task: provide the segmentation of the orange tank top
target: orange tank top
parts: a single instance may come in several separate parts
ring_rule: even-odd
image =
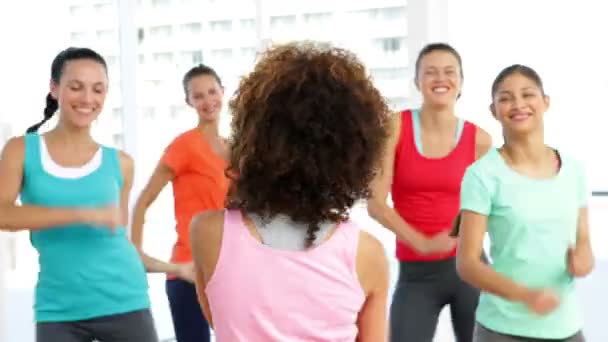
[[[172,170],[175,174],[172,184],[174,199],[174,209],[176,224],[177,240],[173,248],[171,261],[177,263],[187,263],[192,261],[192,253],[190,247],[189,228],[192,218],[199,213],[204,211],[222,209],[225,205],[225,201],[229,186],[229,180],[225,177],[226,161],[214,152],[201,131],[197,129],[192,129],[178,136],[166,149],[160,161]]]

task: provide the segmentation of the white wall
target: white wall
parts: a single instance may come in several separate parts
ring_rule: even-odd
[[[608,126],[608,117],[602,101],[608,92],[608,73],[605,66],[608,59],[608,48],[605,35],[608,30],[608,22],[604,17],[608,10],[608,3],[604,1],[588,0],[568,0],[564,1],[544,0],[514,0],[510,1],[466,0],[468,1],[449,1],[449,32],[450,40],[463,56],[465,82],[463,96],[459,102],[459,112],[490,131],[497,143],[501,143],[501,129],[488,111],[491,83],[500,70],[512,64],[519,63],[531,66],[539,73],[551,98],[551,107],[546,116],[546,139],[551,144],[587,163],[590,183],[593,189],[608,189],[608,163],[604,147],[608,143],[604,128]]]

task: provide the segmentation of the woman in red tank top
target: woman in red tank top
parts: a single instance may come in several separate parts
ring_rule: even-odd
[[[458,342],[471,342],[474,325],[474,315],[479,295],[478,291],[461,281],[455,269],[456,240],[450,236],[451,225],[459,211],[460,184],[467,167],[491,147],[491,139],[488,133],[471,123],[457,118],[454,112],[455,103],[460,94],[463,77],[461,58],[457,51],[447,44],[438,43],[425,46],[419,54],[416,63],[416,85],[423,97],[421,110],[407,110],[395,115],[392,121],[392,132],[383,163],[383,169],[372,184],[373,196],[368,203],[368,213],[381,224],[395,233],[397,238],[397,257],[400,262],[400,273],[391,307],[390,319],[391,341],[396,342],[409,341],[432,342],[440,312],[446,305],[450,306],[454,332]],[[386,202],[389,191],[394,205],[392,209]]]

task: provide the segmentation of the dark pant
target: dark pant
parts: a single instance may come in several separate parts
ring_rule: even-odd
[[[122,314],[100,317],[86,320],[69,322],[42,322],[36,324],[36,342],[90,342],[94,341],[107,342],[158,342],[158,338],[156,333],[153,319],[149,310],[141,310]]]
[[[488,329],[480,325],[481,324],[476,324],[474,341],[477,342],[585,342],[585,339],[581,331],[573,336],[565,339],[542,339],[522,337],[503,334],[498,333]]]
[[[475,323],[475,313],[479,298],[479,291],[461,280],[457,273],[455,266],[455,257],[445,260],[426,262],[401,262],[399,277],[390,309],[390,342],[432,342],[440,313],[446,305],[450,306],[453,327],[457,342],[472,342]]]
[[[166,290],[170,306],[176,338],[177,342],[206,342],[210,341],[210,330],[209,325],[205,318],[199,303],[195,286],[187,281],[176,279],[166,281]]]

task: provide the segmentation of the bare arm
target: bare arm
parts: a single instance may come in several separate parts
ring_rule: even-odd
[[[478,159],[485,155],[492,146],[492,139],[490,135],[484,130],[482,128],[478,127],[476,133],[476,159]]]
[[[40,230],[63,225],[79,223],[105,224],[115,228],[116,208],[100,209],[52,208],[40,206],[26,205],[19,206],[15,203],[22,188],[25,156],[25,142],[23,137],[9,139],[3,150],[0,161],[0,229],[9,231],[32,230]]]
[[[196,281],[196,288],[199,301],[204,314],[211,327],[213,327],[213,320],[211,311],[205,290],[210,279],[215,271],[221,248],[223,232],[224,212],[222,209],[217,211],[210,211],[200,214],[192,220],[190,233],[191,239],[191,244],[195,267]]]
[[[594,269],[595,260],[592,249],[590,239],[588,212],[588,208],[580,208],[579,213],[577,227],[577,235],[576,244],[573,249],[569,250],[568,254],[569,264],[569,270],[574,276],[583,277],[589,274]]]
[[[475,156],[476,160],[480,158],[487,153],[492,146],[492,140],[490,135],[483,129],[478,127],[476,133],[476,139],[475,137],[476,147]],[[452,228],[450,232],[450,236],[454,237],[458,236],[461,223],[461,213],[459,213],[453,222]]]
[[[131,189],[132,189],[134,173],[134,163],[132,157],[125,153],[121,151],[119,155],[120,164],[123,180],[123,184],[120,195],[121,224],[127,227],[129,219],[129,201]]]
[[[359,333],[357,339],[358,342],[367,342],[386,341],[387,319],[387,302],[389,283],[389,277],[388,264],[384,249],[382,245],[377,239],[366,232],[361,232],[359,246],[357,256],[357,271],[361,285],[366,294],[366,299],[363,307],[358,316],[357,323]]]
[[[488,265],[484,263],[480,257],[482,252],[484,236],[487,230],[487,216],[466,210],[461,211],[461,225],[459,237],[459,247],[457,253],[457,269],[460,276],[463,280],[484,291],[504,298],[511,301],[520,302],[525,301],[529,294],[527,288],[518,284],[496,272]]]
[[[147,271],[153,273],[159,273],[178,274],[180,271],[179,265],[173,263],[165,262],[150,256],[143,251],[143,234],[145,219],[145,215],[147,210],[156,199],[162,190],[175,176],[174,172],[167,166],[162,163],[159,163],[145,187],[141,193],[135,205],[131,226],[131,238],[133,243],[136,247],[141,257]]]
[[[368,214],[378,222],[388,229],[395,233],[398,239],[407,243],[421,252],[433,252],[434,247],[429,245],[430,240],[410,226],[396,211],[387,204],[388,193],[393,181],[393,175],[396,147],[399,139],[401,122],[400,113],[395,113],[391,120],[390,134],[383,157],[381,169],[371,184],[372,195],[368,202]],[[454,247],[454,243],[449,247],[449,241],[445,246],[446,251]],[[450,239],[446,234],[446,239]]]

